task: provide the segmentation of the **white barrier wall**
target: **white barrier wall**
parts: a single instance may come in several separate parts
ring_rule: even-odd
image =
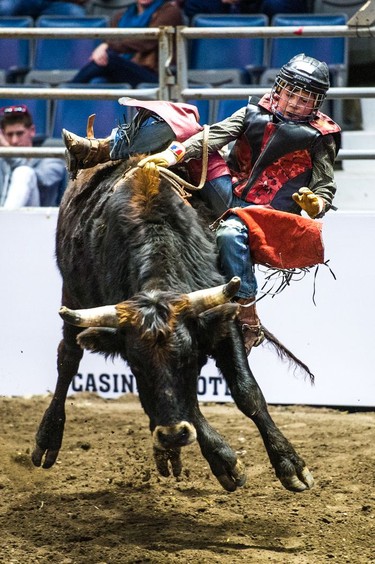
[[[373,246],[375,239],[375,213],[355,212],[330,212],[324,220],[323,234],[326,250],[326,255],[337,278],[335,281],[326,267],[320,267],[316,281],[315,306],[312,301],[314,282],[312,273],[299,282],[295,282],[281,294],[273,298],[267,297],[260,302],[258,308],[263,323],[302,360],[307,363],[317,379],[313,387],[265,346],[253,350],[250,356],[250,365],[269,403],[354,406],[375,407],[374,367],[375,363],[374,326],[375,299],[374,280],[375,266]],[[60,304],[61,284],[54,258],[54,237],[58,209],[37,208],[12,211],[0,210],[0,262],[1,266],[0,285],[0,394],[7,396],[26,396],[53,391],[56,379],[56,349],[61,336],[62,323],[58,313]],[[71,391],[94,391],[105,397],[114,397],[127,392],[136,392],[135,382],[128,367],[119,361],[105,361],[101,355],[85,354]],[[211,361],[204,369],[198,383],[199,398],[206,401],[232,401],[226,386]]]

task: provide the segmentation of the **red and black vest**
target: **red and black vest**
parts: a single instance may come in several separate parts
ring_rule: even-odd
[[[270,108],[269,95],[265,95],[261,100],[252,96],[248,103],[245,117],[246,129],[236,142],[229,156],[228,163],[231,170],[234,194],[249,203],[271,207],[278,210],[300,213],[300,208],[292,199],[292,194],[302,187],[309,185],[311,179],[313,164],[314,148],[323,136],[333,134],[336,138],[336,153],[338,149],[340,127],[327,116],[319,112],[312,122],[295,124],[276,120]]]

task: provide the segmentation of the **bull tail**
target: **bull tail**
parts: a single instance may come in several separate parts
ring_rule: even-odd
[[[308,375],[311,383],[314,384],[315,377],[313,373],[310,371],[309,367],[298,358],[286,347],[266,328],[262,324],[262,328],[266,340],[274,349],[281,360],[287,361],[297,369],[297,368],[301,369],[304,373]]]

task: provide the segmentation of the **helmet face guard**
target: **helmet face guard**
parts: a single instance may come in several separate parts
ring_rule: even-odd
[[[329,72],[326,64],[315,59],[301,54],[293,58],[285,65],[281,69],[276,77],[274,85],[271,92],[271,110],[279,119],[292,122],[306,122],[311,121],[315,117],[325,98],[329,85]]]

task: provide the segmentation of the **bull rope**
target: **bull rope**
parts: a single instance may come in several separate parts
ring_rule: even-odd
[[[206,182],[208,166],[208,147],[209,125],[204,125],[203,128],[202,151],[202,169],[200,181],[198,186],[193,185],[165,167],[158,167],[161,176],[172,184],[172,186],[185,201],[191,196],[184,188],[194,191],[201,190]]]

